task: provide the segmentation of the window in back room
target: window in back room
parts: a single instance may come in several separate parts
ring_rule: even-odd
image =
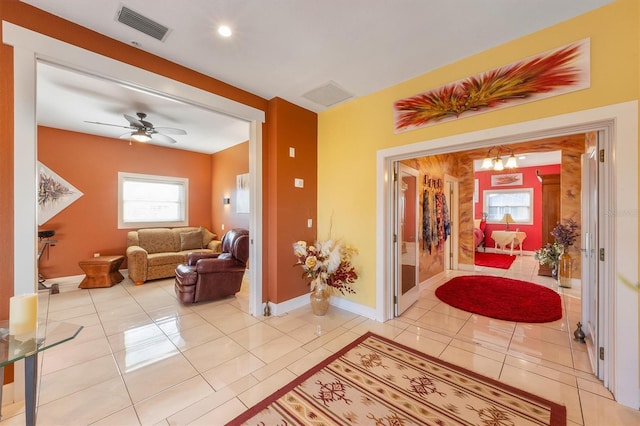
[[[505,214],[509,213],[517,223],[529,225],[533,224],[533,188],[527,188],[525,189],[493,190],[484,190],[484,207],[483,211],[488,213],[487,220],[488,223],[500,223]]]
[[[186,226],[188,214],[188,179],[184,178],[118,172],[118,229],[124,229],[146,227],[167,227]]]

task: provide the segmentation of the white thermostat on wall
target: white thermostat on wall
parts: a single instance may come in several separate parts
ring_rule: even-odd
[[[295,178],[294,181],[294,186],[298,188],[303,188],[304,186],[304,180],[299,178]]]

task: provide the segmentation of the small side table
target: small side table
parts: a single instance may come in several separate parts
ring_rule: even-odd
[[[21,340],[17,340],[15,336],[9,334],[9,322],[4,320],[0,322],[0,402],[2,398],[2,385],[4,374],[4,367],[22,359],[25,359],[25,408],[26,426],[36,426],[37,406],[38,353],[65,342],[74,339],[83,328],[75,324],[59,323],[38,324],[37,331],[27,336],[21,336]]]
[[[513,251],[514,247],[519,246],[520,254],[522,257],[522,244],[527,236],[525,232],[515,231],[492,231],[491,237],[494,241],[497,249],[498,247],[502,252],[506,252],[506,248],[510,246],[510,255],[513,255]]]
[[[110,287],[120,282],[124,279],[123,275],[119,272],[119,268],[124,260],[124,256],[119,255],[115,256],[102,256],[79,261],[80,268],[85,272],[86,276],[78,287],[84,289],[93,288]]]

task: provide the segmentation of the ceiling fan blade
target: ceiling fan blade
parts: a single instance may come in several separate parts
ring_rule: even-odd
[[[132,134],[133,133],[129,132],[124,134],[123,134],[118,137],[120,139],[130,139]]]
[[[93,121],[84,121],[85,123],[103,125],[122,128],[128,129],[132,129],[132,127],[128,126],[117,125],[115,124],[105,123]]]
[[[125,118],[131,125],[132,126],[136,128],[142,128],[146,127],[144,123],[140,120],[136,118],[126,114],[123,114]]]
[[[159,142],[169,143],[174,144],[178,142],[174,139],[170,137],[160,133],[154,133],[151,137],[154,141]]]
[[[156,127],[153,129],[159,133],[175,135],[186,135],[187,133],[185,130],[181,129],[166,127]]]

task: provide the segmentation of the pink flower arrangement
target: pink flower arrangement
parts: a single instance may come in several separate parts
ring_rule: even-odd
[[[310,280],[311,291],[317,286],[328,286],[339,291],[343,294],[356,294],[352,285],[358,277],[357,273],[351,262],[352,256],[358,252],[355,248],[330,240],[322,241],[318,241],[313,245],[309,245],[304,241],[299,241],[293,244],[294,254],[298,260],[295,266],[300,265],[303,270],[302,277]]]

